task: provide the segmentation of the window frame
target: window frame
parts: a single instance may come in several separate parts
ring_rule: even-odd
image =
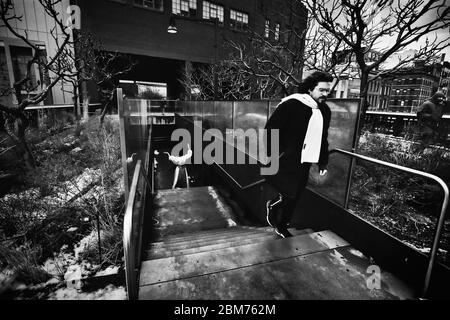
[[[229,12],[229,16],[230,22],[229,26],[231,30],[243,32],[248,28],[249,22],[249,14],[245,12],[230,8]],[[242,19],[243,20],[238,20],[239,14]],[[232,17],[233,12],[235,16],[235,18],[232,18]]]
[[[211,20],[217,18],[218,18],[218,22],[220,26],[224,26],[225,11],[225,7],[222,5],[209,1],[203,1],[202,10],[202,19],[207,20]],[[211,15],[211,5],[215,7],[216,13],[215,17]],[[208,5],[208,15],[206,16],[205,8],[207,7]]]
[[[270,19],[266,19],[265,21],[264,28],[264,38],[269,39],[270,37]]]
[[[278,22],[275,23],[274,35],[274,39],[275,41],[279,41],[280,40],[280,36],[281,24]]]
[[[135,7],[144,9],[157,12],[164,12],[164,0],[132,0],[131,4]],[[137,4],[136,1],[142,1],[143,4],[147,1],[152,1],[154,4],[156,1],[160,1],[161,5],[161,7],[160,9],[152,7],[148,7],[148,6]]]
[[[17,79],[17,75],[14,68],[15,68],[13,56],[13,51],[12,53],[14,47],[26,49],[31,51],[31,58],[35,52],[33,48],[25,44],[21,41],[17,39],[13,39],[9,38],[5,39],[3,37],[0,41],[0,46],[4,48],[5,56],[5,66],[8,72],[9,81],[11,88],[13,87],[15,82],[19,81],[21,79]],[[34,64],[32,70],[32,74],[35,78],[31,78],[36,82],[32,84],[37,86],[38,82],[42,84],[45,80],[45,75],[41,75],[41,70],[38,65]],[[43,47],[45,53],[45,57],[47,57],[47,48],[44,42],[38,41],[30,40],[30,42],[39,47]],[[28,91],[23,89],[19,92],[23,95],[32,95],[37,94],[41,91],[37,90]],[[12,102],[17,104],[17,98],[15,92],[12,96]],[[50,90],[50,96],[53,94]]]
[[[191,17],[197,17],[198,13],[198,7],[197,0],[171,0],[171,13],[178,16]],[[179,5],[179,11],[181,12],[176,12],[174,11],[175,5],[177,2]],[[187,1],[187,5],[188,11],[183,11],[183,3],[186,3]],[[185,12],[188,14],[183,14],[183,12]],[[195,12],[191,12],[191,10],[194,11],[195,9]],[[196,5],[193,8],[192,5]]]

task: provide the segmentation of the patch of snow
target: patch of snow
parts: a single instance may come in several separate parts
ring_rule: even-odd
[[[1,273],[0,271],[0,294],[10,288],[14,282],[14,277],[10,274],[6,272],[2,271]]]
[[[365,255],[361,252],[358,250],[352,248],[352,249],[349,250],[350,253],[360,258],[365,258]]]
[[[67,284],[67,288],[71,288],[80,289],[81,287],[81,282],[80,280],[82,276],[82,269],[80,265],[72,265],[70,266],[69,266],[64,276],[64,280],[65,280]]]
[[[1,198],[4,201],[8,201],[16,199],[29,199],[38,198],[40,194],[39,189],[37,188],[32,188],[19,193],[14,193],[8,194]]]
[[[22,291],[28,288],[25,284],[21,283],[15,283],[13,290],[16,291]]]
[[[81,292],[74,288],[63,288],[59,289],[54,292],[49,296],[49,300],[126,300],[127,298],[125,288],[121,286],[117,287],[113,285],[109,285],[104,288],[98,290],[94,292]]]
[[[52,278],[46,282],[45,285],[46,286],[59,284],[58,283],[61,281],[56,278]]]
[[[58,199],[63,202],[69,201],[71,199],[100,177],[101,173],[101,169],[96,169],[86,168],[81,174],[74,179],[70,181],[65,182],[61,188],[60,187],[57,195],[52,197]]]
[[[101,270],[94,275],[96,276],[102,276],[114,274],[117,274],[119,270],[119,266],[110,266],[104,270]]]
[[[413,244],[406,241],[403,241],[405,244],[420,252],[427,254],[430,252],[430,248],[422,248],[418,247]]]
[[[231,227],[236,226],[236,222],[234,221],[230,215],[229,211],[224,207],[222,202],[219,198],[219,197],[215,191],[212,187],[208,187],[208,192],[210,195],[215,201],[216,206],[219,212],[226,220],[229,227]]]
[[[77,261],[80,257],[80,254],[84,252],[84,250],[88,248],[92,245],[96,245],[98,241],[98,234],[96,230],[92,230],[91,233],[82,239],[80,241],[76,246],[75,244],[74,252],[75,258]],[[100,234],[100,238],[102,238],[102,235],[103,231],[101,230]]]
[[[79,152],[83,150],[82,148],[78,147],[75,148],[70,151],[70,154],[74,154]]]

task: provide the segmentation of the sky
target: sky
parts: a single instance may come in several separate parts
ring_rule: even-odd
[[[417,41],[405,48],[408,51],[417,49],[426,44],[426,38],[428,37],[430,41],[434,40],[434,39],[437,34],[438,41],[449,37],[450,33],[449,27],[445,28],[447,29],[442,29],[435,31],[423,36]],[[429,12],[422,18],[418,22],[419,24],[423,24],[431,21],[436,18],[437,12],[435,11],[433,12]],[[388,10],[384,10],[379,13],[374,19],[375,24],[386,18],[389,14]],[[380,47],[392,45],[394,42],[394,38],[387,37],[380,43]],[[450,44],[449,42],[445,49],[440,52],[445,54],[445,60],[450,62]],[[405,1],[394,1],[394,7],[398,3],[402,4]],[[450,5],[450,3],[445,3],[445,7],[446,6]]]
[[[438,39],[444,39],[448,37],[450,33],[448,26],[445,30],[443,29],[431,33],[423,37],[416,42],[413,43],[400,51],[411,51],[411,49],[418,49],[426,43],[426,37],[428,36],[431,41],[437,33]],[[390,11],[389,6],[383,10],[376,13],[373,17],[372,23],[368,26],[377,26],[382,21],[389,18],[392,14]],[[386,36],[378,42],[374,49],[378,49],[381,51],[391,46],[394,42],[394,36]],[[436,17],[436,11],[432,12],[429,12],[417,22],[423,25],[423,24],[430,21]],[[395,8],[403,7],[407,1],[405,0],[393,0],[391,5]],[[365,7],[369,9],[367,13],[377,7],[374,5],[379,1],[377,0],[369,0]],[[440,53],[445,53],[445,60],[450,62],[450,44]],[[336,17],[338,22],[343,22],[341,23],[346,26],[344,14]],[[439,0],[435,2],[442,3],[447,7],[450,5],[450,1]],[[329,9],[331,9],[330,4],[332,1],[327,1]],[[424,2],[428,2],[428,0],[424,0]]]

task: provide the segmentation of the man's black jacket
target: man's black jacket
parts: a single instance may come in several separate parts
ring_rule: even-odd
[[[277,174],[265,177],[267,181],[275,187],[279,193],[293,197],[296,193],[300,178],[301,158],[302,148],[306,134],[308,124],[312,114],[312,109],[308,106],[296,99],[289,99],[280,104],[269,119],[265,127],[268,131],[267,149],[269,154],[271,153],[270,129],[279,129],[279,143],[280,155],[283,154],[279,163],[279,169]],[[325,169],[328,163],[328,130],[331,116],[331,112],[329,108],[325,103],[320,103],[319,108],[323,117],[323,127],[320,156],[318,163],[320,169]]]

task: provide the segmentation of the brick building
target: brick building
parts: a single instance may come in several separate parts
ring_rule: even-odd
[[[250,28],[277,41],[284,30],[295,27],[297,31],[306,28],[306,9],[300,4],[295,9],[305,17],[296,21],[294,27],[288,24],[292,2],[285,0],[218,0],[214,1],[190,0],[72,0],[71,3],[81,8],[81,30],[90,32],[101,41],[106,50],[129,54],[139,63],[131,72],[124,76],[122,80],[135,81],[166,87],[167,99],[181,98],[184,89],[178,80],[185,70],[196,64],[211,64],[217,59],[225,57],[227,53],[223,46],[224,39],[231,39],[235,41],[247,41],[246,29]],[[178,33],[174,34],[167,33],[172,14],[175,15],[175,21]],[[218,18],[218,24],[211,23],[209,19]],[[90,89],[90,94],[95,98],[95,92]]]
[[[352,55],[352,59],[350,64],[342,75],[339,82],[332,93],[332,96],[336,98],[360,98],[360,82],[359,68],[357,64],[355,55]],[[378,78],[368,83],[368,94],[367,98],[370,105],[369,109],[373,108],[379,104],[381,83],[381,80]],[[338,70],[348,64],[344,61],[348,61],[348,55],[352,52],[349,50],[338,53],[338,59],[343,62],[337,66]],[[379,59],[380,53],[374,50],[371,50],[366,53],[365,58],[366,62],[369,64],[373,61]],[[372,74],[368,76],[373,79],[377,71],[376,69]]]
[[[440,90],[446,92],[448,98],[448,94],[449,77],[448,68],[450,63],[441,61],[430,64],[425,64],[422,62],[416,62],[414,67],[402,69],[383,78],[382,81],[382,89],[380,93],[380,101],[379,110],[383,110],[415,113],[417,109],[423,102],[431,97],[436,91]]]

